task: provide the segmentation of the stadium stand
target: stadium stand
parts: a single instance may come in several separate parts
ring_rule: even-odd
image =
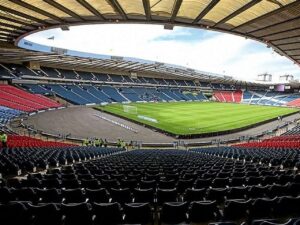
[[[229,102],[240,103],[242,99],[243,95],[243,92],[240,90],[236,90],[238,91],[214,91],[214,93],[213,93],[216,100],[220,102]]]
[[[287,103],[287,106],[299,107],[300,105],[300,98],[296,98],[298,99],[295,99]],[[297,97],[299,97],[298,95]]]
[[[8,147],[12,148],[17,147],[56,147],[69,146],[73,146],[73,144],[69,144],[65,143],[50,141],[45,141],[35,138],[26,136],[14,135],[8,135],[8,141],[7,143]],[[1,147],[2,147],[1,143],[0,146]]]
[[[284,136],[276,137],[269,139],[264,140],[260,142],[253,142],[240,144],[236,145],[242,147],[261,148],[273,148],[292,149],[299,149],[300,147],[300,136],[298,135],[290,135],[288,136]]]
[[[258,142],[243,143],[237,146],[194,149],[188,151],[178,150],[140,150],[126,151],[116,148],[77,147],[57,142],[46,142],[31,137],[8,135],[9,147],[0,149],[0,181],[0,225],[88,225],[137,224],[168,225],[172,224],[247,225],[300,225],[300,176],[299,125],[283,135]],[[199,71],[189,68],[144,60],[136,60],[119,56],[87,58],[71,56],[69,50],[51,47],[51,52],[41,52],[29,50],[34,45],[23,38],[29,34],[53,27],[68,30],[72,25],[98,23],[152,23],[164,25],[168,29],[166,23],[226,32],[265,43],[267,47],[299,64],[300,35],[299,22],[300,0],[210,1],[127,1],[123,0],[105,1],[78,0],[68,1],[14,0],[1,2],[0,43],[0,59],[0,74],[1,82],[17,84],[29,90],[30,94],[14,86],[0,85],[0,118],[3,125],[24,112],[32,112],[61,106],[42,95],[55,95],[77,105],[135,101],[187,101],[208,100],[212,94],[217,101],[251,104],[296,107],[300,107],[299,83],[293,81],[285,93],[270,91],[268,85],[235,80],[230,76]],[[16,45],[23,41],[28,50],[22,49]],[[83,72],[84,68],[102,72]],[[108,74],[102,71],[115,71],[116,74]],[[156,78],[139,76],[143,74]]]
[[[300,125],[298,125],[296,126],[290,130],[284,133],[283,135],[293,135],[300,134]]]
[[[36,220],[40,219],[58,220],[57,224],[61,223],[64,216],[65,221],[79,219],[86,224],[127,224],[133,222],[137,224],[153,224],[157,221],[161,224],[187,224],[210,223],[225,224],[229,221],[233,224],[244,222],[251,224],[256,224],[260,221],[270,221],[278,223],[282,221],[299,220],[299,174],[292,169],[293,164],[287,163],[286,155],[297,159],[298,154],[296,150],[268,151],[228,147],[197,149],[190,152],[178,150],[137,150],[123,153],[117,149],[105,149],[74,147],[70,147],[62,149],[36,148],[29,150],[15,150],[19,154],[24,154],[20,159],[30,156],[33,160],[29,163],[22,164],[22,160],[11,162],[10,171],[20,170],[19,164],[24,171],[31,171],[35,165],[43,167],[48,164],[52,164],[76,161],[73,165],[63,166],[59,169],[48,169],[46,174],[42,173],[33,173],[22,179],[8,179],[4,181],[0,190],[0,215],[1,221],[11,224],[17,220],[23,224],[29,224]],[[57,207],[54,211],[47,211],[47,215],[38,213],[37,207],[46,207],[42,210],[48,210],[49,205]],[[54,156],[44,162],[40,152]],[[87,158],[92,158],[96,156],[111,155],[90,161],[83,161]],[[27,218],[23,212],[29,212],[31,216]],[[280,164],[284,164],[285,171],[280,168]],[[18,213],[23,217],[13,217]]]
[[[21,141],[27,142],[38,143],[33,145],[29,144],[23,145],[23,147],[18,147],[16,146],[5,149],[1,149],[0,154],[0,173],[6,175],[13,174],[17,174],[16,171],[22,170],[23,174],[27,172],[33,172],[34,167],[41,169],[45,169],[49,166],[56,167],[59,165],[65,165],[66,163],[70,163],[83,161],[87,159],[92,159],[104,156],[105,155],[110,155],[122,151],[122,149],[112,148],[106,148],[86,147],[74,146],[69,144],[54,142],[42,142],[38,140],[34,139],[30,139],[27,137],[22,137],[18,136],[17,139]],[[50,180],[44,182],[45,185],[50,184],[53,179],[48,176],[45,175],[45,178],[48,177]],[[0,203],[3,197],[0,192]]]
[[[22,114],[22,111],[17,110],[1,106],[0,107],[0,126],[2,127],[10,121],[15,118]]]
[[[71,103],[80,105],[116,102],[126,102],[130,101],[134,102],[145,101],[194,101],[198,100],[202,101],[207,100],[202,91],[190,89],[198,86],[191,80],[166,79],[143,77],[135,78],[131,78],[125,75],[120,75],[93,73],[89,72],[41,67],[41,69],[34,70],[22,65],[12,64],[2,64],[0,68],[4,71],[0,76],[16,76],[20,78],[37,77],[46,77],[50,79],[54,78],[58,81],[62,80],[66,81],[70,80],[79,82],[83,80],[90,81],[100,81],[104,84],[85,85],[71,84],[27,84],[25,83],[20,85],[27,89],[32,93],[37,94],[48,95],[55,94]],[[198,87],[208,87],[214,90],[213,95],[218,102],[230,102],[252,104],[280,106],[284,105],[294,107],[299,107],[300,94],[295,94],[281,93],[269,91],[235,90],[235,86],[228,84],[203,82],[201,81]],[[41,108],[34,103],[31,106],[27,104],[20,104],[19,99],[14,99],[12,105],[6,101],[8,97],[3,96],[2,105],[25,111],[31,111]],[[137,85],[150,84],[154,87],[143,87]],[[124,82],[128,86],[123,86]]]
[[[202,92],[196,91],[192,92],[188,91],[183,91],[179,89],[143,87],[114,87],[106,85],[97,86],[93,85],[68,85],[48,84],[40,85],[26,84],[21,85],[30,91],[30,92],[38,94],[49,94],[54,93],[60,97],[74,104],[82,105],[91,104],[97,104],[105,102],[126,102],[130,101],[134,102],[145,101],[203,101],[207,99]]]
[[[23,111],[27,111],[28,112],[33,111],[42,110],[50,108],[56,108],[61,106],[61,105],[49,99],[47,99],[39,95],[34,95],[13,86],[1,84],[0,87],[0,104],[4,106]]]

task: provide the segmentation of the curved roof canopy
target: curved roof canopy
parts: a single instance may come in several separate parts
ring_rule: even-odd
[[[300,65],[300,0],[0,0],[0,41],[9,43],[13,43],[29,33],[44,29],[73,25],[99,23],[155,23],[173,25],[194,26],[192,27],[216,30],[223,32],[227,32],[264,42],[274,49],[278,53],[286,56]]]

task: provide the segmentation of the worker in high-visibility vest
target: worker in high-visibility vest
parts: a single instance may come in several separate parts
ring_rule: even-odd
[[[6,134],[3,132],[2,132],[0,137],[2,145],[2,147],[6,147],[5,148],[7,147],[7,138],[8,140],[7,134]]]
[[[100,142],[99,138],[96,138],[94,142],[94,146],[96,147],[100,147]]]
[[[83,146],[88,146],[89,142],[88,138],[85,138],[83,141]]]

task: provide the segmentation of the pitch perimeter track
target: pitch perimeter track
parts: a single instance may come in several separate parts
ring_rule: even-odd
[[[174,138],[140,125],[107,113],[100,112],[88,107],[73,107],[52,111],[48,111],[31,116],[26,121],[25,119],[24,124],[31,125],[36,129],[56,134],[60,133],[63,134],[70,134],[74,137],[82,138],[89,137],[98,137],[105,138],[110,141],[114,141],[119,138],[129,141],[134,140],[146,143],[168,143],[178,140]],[[282,125],[287,121],[292,121],[300,118],[300,114],[298,113],[282,119],[284,121],[274,121],[246,130],[230,134],[223,135],[215,137],[210,137],[191,139],[185,139],[184,141],[188,143],[193,142],[197,142],[208,141],[218,139],[226,140],[249,135],[256,135],[268,130],[275,129],[277,126]],[[112,123],[95,117],[95,114],[99,114],[119,123],[130,127],[138,131],[137,133],[132,132]]]

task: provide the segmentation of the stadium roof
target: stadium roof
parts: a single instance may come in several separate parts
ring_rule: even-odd
[[[117,57],[111,56],[111,58],[86,58],[53,53],[31,51],[19,48],[0,48],[0,62],[9,63],[15,63],[22,64],[26,62],[38,62],[40,66],[70,69],[70,70],[89,71],[93,71],[103,73],[128,74],[134,73],[152,76],[178,78],[188,78],[194,80],[198,80],[210,82],[246,85],[265,86],[262,84],[242,81],[234,79],[230,77],[207,72],[199,71],[183,67],[175,67],[177,66],[157,62],[143,61],[138,61],[126,59],[122,59],[122,57]]]
[[[284,55],[300,65],[300,0],[181,0],[0,0],[0,42],[16,43],[20,38],[37,31],[57,27],[68,29],[68,26],[73,25],[99,23],[148,23],[169,25],[168,28],[172,28],[173,25],[180,25],[222,31],[242,36],[264,42],[274,49],[278,54]]]

